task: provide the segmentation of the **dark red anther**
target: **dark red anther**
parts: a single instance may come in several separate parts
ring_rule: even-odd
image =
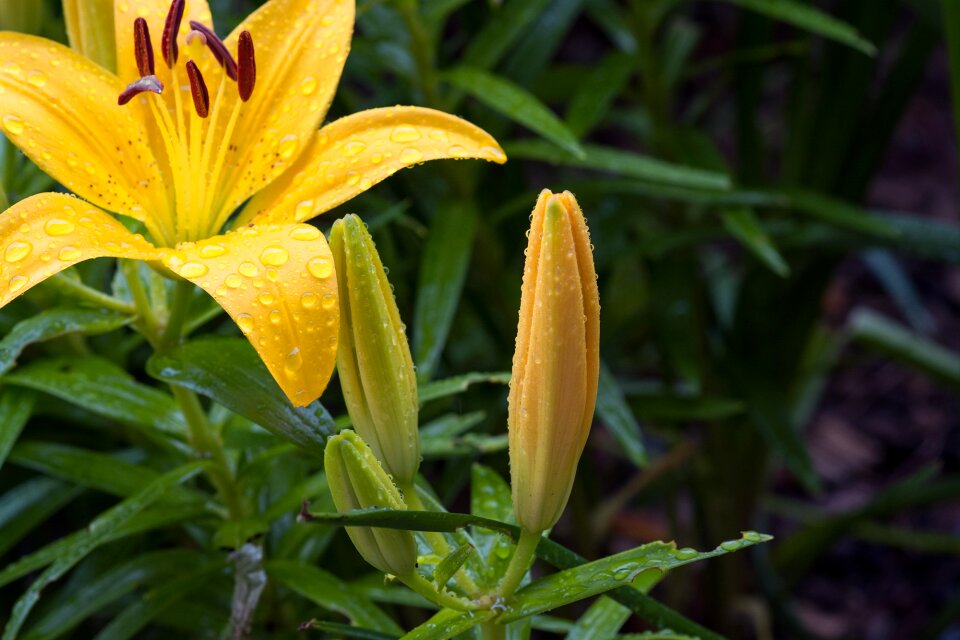
[[[210,102],[208,90],[202,75],[195,62],[191,60],[186,63],[186,69],[190,84],[191,93],[197,114],[202,118],[206,118],[209,114],[209,110]]]
[[[162,36],[161,49],[164,60],[168,67],[172,68],[178,60],[178,36],[185,9],[185,0],[173,0],[167,15]]]
[[[237,81],[237,65],[233,57],[220,38],[210,29],[198,21],[190,21],[190,28],[204,35],[208,47],[215,58],[224,69],[229,78],[234,81]]]
[[[240,32],[238,44],[238,89],[241,100],[245,102],[249,100],[253,92],[256,80],[256,67],[254,47],[251,34],[247,31]]]
[[[136,96],[144,92],[152,92],[157,94],[161,94],[163,90],[163,84],[155,75],[147,75],[128,85],[126,89],[118,96],[118,105],[124,105],[131,101]]]
[[[135,20],[134,27],[134,35],[135,55],[138,68],[141,77],[147,76],[155,74],[155,67],[154,54],[148,24],[144,18],[139,17]]]

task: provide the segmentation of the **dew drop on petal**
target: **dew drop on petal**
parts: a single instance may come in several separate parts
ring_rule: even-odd
[[[238,270],[242,276],[251,278],[257,276],[259,272],[258,268],[253,263],[249,262],[244,262],[239,265]]]
[[[266,248],[261,254],[259,259],[262,264],[270,266],[282,266],[289,260],[289,254],[286,250],[279,246],[274,245]]]
[[[27,77],[27,82],[31,85],[39,88],[45,86],[47,83],[47,79],[46,75],[39,71],[31,71]]]
[[[58,258],[62,261],[71,261],[78,260],[82,255],[80,250],[72,246],[65,246],[59,251]]]
[[[300,302],[302,307],[306,309],[311,309],[317,306],[318,301],[318,297],[315,293],[309,292],[305,292],[301,297]]]
[[[188,262],[180,268],[179,275],[188,279],[201,277],[208,272],[208,267],[202,263],[194,262]]]
[[[336,303],[336,296],[328,293],[323,296],[322,301],[322,305],[324,309],[330,309],[334,307]]]
[[[312,217],[314,208],[314,200],[305,200],[297,204],[295,208],[295,219],[300,220],[305,220]]]
[[[244,334],[249,334],[253,330],[254,326],[253,318],[250,314],[242,313],[237,316],[236,321],[238,326]]]
[[[19,262],[28,256],[32,250],[32,245],[26,242],[18,241],[14,241],[7,246],[4,253],[4,257],[7,262],[12,263]]]
[[[322,257],[316,257],[309,260],[307,267],[310,274],[319,279],[324,280],[329,278],[333,272],[333,264],[329,259]]]
[[[16,292],[20,290],[27,284],[28,280],[27,276],[21,275],[16,275],[10,279],[9,284],[9,290],[11,293]]]
[[[400,125],[393,129],[390,137],[393,142],[400,143],[408,143],[421,139],[421,134],[417,129],[408,125]]]
[[[52,218],[44,224],[44,229],[47,235],[54,236],[61,236],[70,234],[75,230],[75,226],[73,222],[57,218]]]
[[[230,274],[225,278],[224,282],[227,287],[234,289],[239,288],[242,284],[243,280],[239,275],[235,274]]]
[[[12,135],[19,135],[25,132],[25,126],[23,120],[16,116],[12,115],[7,115],[2,118],[3,128]]]
[[[293,157],[299,147],[299,138],[294,135],[283,136],[279,142],[277,150],[278,155],[284,160],[288,160]]]
[[[269,321],[274,325],[278,325],[282,322],[283,316],[280,310],[275,309],[270,312],[269,317]]]
[[[321,234],[318,228],[308,225],[303,225],[295,227],[289,234],[292,239],[303,241],[310,241],[318,239]]]
[[[286,374],[291,377],[297,374],[302,367],[303,363],[303,359],[299,347],[295,347],[285,358],[284,369]]]
[[[266,306],[273,304],[274,300],[274,296],[269,292],[263,292],[258,295],[258,299],[260,303]]]
[[[349,157],[355,156],[359,154],[365,150],[367,146],[365,143],[358,141],[349,141],[343,145],[343,154]]]
[[[419,162],[423,157],[422,153],[417,149],[411,148],[406,148],[401,154],[399,159],[401,163],[408,164]]]
[[[466,148],[461,145],[451,145],[448,150],[448,155],[455,158],[464,157],[468,155]]]
[[[200,251],[200,256],[206,259],[211,259],[219,257],[225,254],[226,250],[223,246],[216,244],[209,244],[203,246]]]
[[[318,87],[318,83],[316,78],[309,76],[304,78],[301,84],[301,91],[302,95],[307,96],[312,95],[316,91]]]

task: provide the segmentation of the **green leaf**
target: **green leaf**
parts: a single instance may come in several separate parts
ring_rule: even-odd
[[[196,461],[180,467],[159,477],[134,495],[122,501],[93,520],[63,551],[18,600],[4,629],[3,640],[14,640],[41,593],[46,587],[60,578],[91,552],[109,540],[110,536],[127,523],[138,513],[158,500],[174,487],[202,472],[210,463],[203,461]]]
[[[555,56],[574,24],[586,0],[554,0],[525,34],[502,67],[502,74],[512,79],[519,85],[530,86],[537,79]]]
[[[394,621],[372,602],[355,592],[334,576],[319,568],[294,561],[273,561],[266,564],[267,573],[273,580],[323,608],[347,616],[354,624],[371,630],[398,634],[401,630]]]
[[[960,354],[955,353],[919,334],[871,310],[864,308],[858,308],[852,313],[848,323],[848,329],[853,339],[902,363],[915,368],[955,389],[960,389]]]
[[[461,296],[468,266],[470,261],[478,216],[476,206],[471,203],[462,203],[457,205],[447,204],[441,207],[433,219],[421,258],[413,325],[413,356],[417,366],[417,376],[420,381],[429,380],[433,375],[447,340]]]
[[[527,127],[579,159],[585,157],[576,136],[552,111],[526,90],[510,81],[475,68],[459,67],[443,74],[444,79],[504,116]]]
[[[103,310],[59,308],[54,308],[40,313],[17,324],[0,342],[0,375],[4,374],[14,366],[16,359],[28,345],[53,339],[65,335],[78,332],[87,335],[95,335],[110,332],[127,324],[132,320],[131,316]]]
[[[84,490],[79,487],[71,487],[64,483],[48,478],[35,478],[19,484],[12,488],[0,497],[0,557],[4,554],[37,526],[76,498]]]
[[[496,6],[494,15],[484,23],[484,26],[469,45],[463,55],[463,63],[468,66],[484,69],[491,69],[522,35],[526,29],[553,0],[509,0],[502,6]]]
[[[741,414],[745,408],[743,402],[737,399],[703,396],[694,396],[664,393],[630,393],[631,403],[635,413],[643,419],[654,419],[674,422],[691,421],[715,421]]]
[[[465,391],[470,386],[478,383],[509,384],[511,374],[507,372],[494,372],[490,373],[474,372],[454,377],[423,384],[418,388],[418,397],[421,404]]]
[[[325,632],[331,637],[338,638],[355,638],[359,640],[395,640],[401,636],[394,633],[387,633],[333,622],[316,620],[310,620],[300,626],[300,630],[313,629]]]
[[[29,388],[53,395],[96,414],[139,428],[146,426],[163,433],[184,436],[186,429],[179,409],[171,396],[159,390],[135,381],[126,371],[106,360],[95,356],[78,356],[74,357],[47,358],[19,367],[1,379],[8,384]]]
[[[954,125],[956,138],[956,142],[960,145],[960,3],[956,0],[942,0],[943,22],[949,57],[949,72],[951,87]]]
[[[148,361],[147,370],[150,375],[165,382],[183,387],[208,397],[234,412],[258,424],[276,435],[318,455],[322,455],[326,439],[337,431],[332,419],[318,400],[305,407],[294,407],[280,389],[248,341],[240,338],[209,338],[191,341],[164,353],[157,353]]]
[[[514,160],[521,159],[535,160],[552,164],[608,172],[657,184],[695,189],[721,191],[729,189],[731,185],[729,177],[724,174],[670,163],[633,152],[595,145],[581,145],[585,155],[581,157],[564,152],[540,140],[513,141],[503,145],[508,157]]]
[[[511,488],[495,470],[484,465],[474,464],[471,469],[471,495],[470,510],[473,515],[514,524],[515,520],[512,504]],[[479,556],[483,559],[481,576],[486,584],[491,587],[495,586],[500,576],[505,572],[515,546],[509,538],[492,530],[480,527],[472,527],[471,536],[477,546]]]
[[[604,595],[594,602],[580,618],[566,636],[566,640],[613,640],[617,635],[620,629],[630,616],[631,612],[628,608]]]
[[[14,444],[19,437],[31,414],[34,406],[35,395],[32,391],[11,387],[7,387],[0,390],[0,470]]]
[[[602,421],[612,434],[629,460],[638,467],[643,468],[647,465],[647,457],[640,426],[627,403],[623,393],[613,375],[609,370],[605,362],[601,362],[596,409]]]
[[[442,589],[453,576],[465,563],[474,551],[474,547],[469,544],[462,544],[448,555],[438,564],[434,570],[433,577],[434,583]]]
[[[592,68],[587,80],[578,87],[570,101],[565,117],[568,128],[580,139],[584,136],[603,120],[617,96],[621,95],[634,70],[636,57],[626,53],[612,53],[602,59],[599,64]]]
[[[475,626],[493,618],[497,613],[490,610],[463,612],[447,609],[442,609],[425,622],[403,636],[403,640],[447,640],[467,631]]]
[[[752,210],[743,207],[724,211],[722,214],[725,228],[748,250],[773,272],[779,276],[784,277],[788,276],[791,270],[756,217]]]
[[[770,540],[771,536],[746,531],[740,540],[725,541],[711,552],[698,552],[693,549],[678,549],[674,543],[655,542],[548,576],[521,588],[506,604],[506,609],[499,620],[507,622],[540,613],[630,584],[642,573],[649,570],[666,571],[694,562],[718,556]]]
[[[782,192],[788,199],[793,210],[821,220],[839,228],[862,233],[883,238],[896,238],[899,234],[898,230],[882,217],[874,215],[846,202],[818,193],[796,189],[789,189]]]
[[[762,14],[820,36],[845,44],[870,56],[874,56],[877,51],[876,47],[866,39],[852,26],[831,16],[808,3],[792,0],[723,0]]]

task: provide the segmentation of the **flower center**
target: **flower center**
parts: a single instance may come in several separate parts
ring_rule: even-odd
[[[202,23],[191,21],[186,41],[187,54],[182,65],[178,39],[184,15],[185,0],[173,0],[165,21],[161,42],[161,58],[169,69],[174,90],[173,105],[160,98],[144,97],[166,154],[172,184],[166,184],[171,210],[161,224],[164,242],[193,241],[216,234],[225,223],[231,211],[223,211],[229,188],[217,189],[225,177],[226,162],[242,107],[252,96],[256,82],[256,65],[253,39],[247,30],[239,35],[236,59],[217,35]],[[118,105],[125,105],[141,94],[163,95],[164,84],[156,74],[154,52],[148,24],[144,18],[137,18],[134,24],[134,53],[140,78],[130,84],[118,97]],[[216,92],[212,98],[206,80],[197,63],[207,49],[222,69]],[[193,105],[193,110],[183,107],[180,86],[185,72]],[[239,100],[227,97],[227,85],[235,85]],[[221,111],[231,110],[224,125]]]

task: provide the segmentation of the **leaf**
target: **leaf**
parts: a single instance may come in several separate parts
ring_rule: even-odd
[[[956,141],[960,144],[960,4],[955,0],[942,0],[941,4],[943,15],[943,26],[948,49],[949,67],[949,73],[951,88],[953,113]]]
[[[313,629],[325,632],[331,637],[338,638],[355,638],[359,640],[395,640],[401,636],[394,633],[387,633],[333,622],[316,620],[311,620],[299,626],[300,630]]]
[[[438,564],[434,570],[433,577],[434,582],[438,587],[444,588],[447,583],[453,576],[464,564],[468,559],[475,549],[471,544],[462,544],[448,555]]]
[[[897,306],[898,311],[905,317],[913,329],[922,334],[928,335],[933,333],[936,328],[936,324],[926,307],[916,287],[899,260],[891,251],[883,249],[874,249],[863,253],[862,258],[865,264]]]
[[[471,469],[471,479],[470,510],[472,515],[515,524],[515,519],[512,504],[511,488],[497,472],[491,468],[480,464],[474,464]],[[475,542],[478,554],[482,561],[477,568],[483,582],[489,587],[494,587],[505,571],[511,557],[515,546],[509,537],[502,535],[496,531],[481,527],[472,527],[471,537]]]
[[[730,398],[702,396],[694,396],[664,393],[639,393],[630,395],[631,404],[636,415],[642,418],[679,422],[686,421],[715,421],[741,414],[745,408],[742,401]]]
[[[509,384],[511,374],[507,372],[494,372],[490,373],[475,372],[424,384],[418,388],[418,397],[421,404],[465,391],[471,385],[483,382],[497,384]]]
[[[579,159],[585,157],[577,138],[555,114],[528,91],[510,81],[475,68],[459,67],[443,74],[444,79],[502,115],[532,130]]]
[[[853,339],[902,363],[915,368],[955,389],[960,389],[960,355],[897,323],[867,308],[858,308],[852,313],[848,323],[848,329]]]
[[[722,191],[731,188],[730,178],[724,174],[670,163],[633,152],[595,145],[581,145],[585,155],[581,157],[565,152],[539,140],[523,140],[506,143],[503,148],[511,159],[537,160],[551,164],[608,172],[657,184],[706,190]]]
[[[425,622],[403,636],[403,640],[446,640],[454,637],[494,617],[496,612],[489,610],[462,612],[449,609],[442,609]]]
[[[25,481],[15,486],[0,497],[0,557],[4,554],[30,532],[52,515],[71,502],[84,490],[79,487],[71,487],[64,483],[48,478],[41,477]]]
[[[496,9],[494,14],[470,43],[463,55],[463,64],[482,69],[489,69],[495,66],[505,53],[522,35],[527,28],[551,2],[551,0],[508,0],[503,6]]]
[[[118,529],[129,522],[135,515],[158,500],[172,488],[202,472],[210,463],[203,461],[196,461],[173,470],[158,478],[131,497],[126,499],[100,515],[91,522],[32,584],[29,588],[16,602],[3,634],[3,640],[14,640],[41,593],[46,587],[57,580],[96,548],[108,541],[109,537]]]
[[[103,310],[59,308],[54,308],[40,313],[18,323],[0,342],[0,375],[4,374],[14,366],[16,359],[27,346],[34,343],[50,340],[67,334],[79,332],[85,335],[95,335],[110,332],[127,324],[132,320],[131,316]]]
[[[305,407],[294,407],[287,399],[249,343],[241,338],[207,338],[188,342],[169,351],[153,355],[147,363],[147,373],[160,380],[186,388],[208,397],[234,412],[254,422],[278,436],[318,455],[322,455],[326,438],[337,432],[332,419],[318,400]]]
[[[855,206],[841,200],[815,192],[796,189],[789,189],[782,192],[788,199],[792,209],[841,228],[883,238],[896,238],[900,232],[886,220],[879,216],[873,215]]]
[[[604,424],[610,431],[629,460],[639,468],[647,467],[647,457],[640,426],[633,414],[615,378],[603,361],[601,363],[597,400],[597,412]]]
[[[692,549],[677,549],[674,543],[655,542],[548,576],[521,588],[506,604],[506,609],[499,620],[507,622],[540,613],[630,584],[642,573],[650,570],[667,571],[686,564],[718,556],[770,540],[771,536],[746,531],[740,540],[725,541],[711,552],[698,552]]]
[[[477,214],[476,206],[470,202],[457,205],[449,204],[442,206],[433,219],[421,259],[413,324],[413,354],[417,367],[417,376],[420,381],[427,381],[432,377],[444,348],[460,299],[471,255],[476,230]]]
[[[808,3],[795,0],[723,0],[725,1],[759,13],[829,39],[845,44],[870,56],[876,55],[877,49],[852,26],[831,16]]]
[[[598,65],[592,68],[587,80],[578,87],[571,98],[565,117],[568,128],[579,138],[582,138],[603,120],[616,98],[622,93],[633,72],[635,65],[635,56],[623,53],[612,53],[603,58]]]
[[[160,432],[183,437],[186,431],[179,409],[171,396],[159,390],[137,382],[124,370],[112,363],[96,356],[77,356],[57,358],[45,358],[20,367],[2,378],[5,383],[33,389],[53,395],[96,414],[139,428],[148,426]]]
[[[0,469],[1,469],[11,449],[23,430],[32,412],[36,395],[32,391],[11,387],[7,387],[0,390]]]
[[[319,568],[294,561],[273,561],[266,563],[267,574],[275,581],[323,608],[347,616],[354,624],[371,630],[398,634],[401,630],[391,618],[372,602],[353,591],[349,587],[334,576]]]
[[[612,640],[618,637],[619,630],[630,616],[630,610],[626,607],[607,597],[603,596],[596,600],[578,620],[574,626],[567,634],[566,640]]]
[[[549,7],[543,11],[512,52],[502,68],[502,74],[512,79],[521,86],[529,86],[534,83],[554,57],[581,11],[585,0],[553,0]]]
[[[778,276],[785,277],[789,275],[790,269],[755,215],[750,209],[743,207],[727,210],[722,213],[725,228],[748,250],[752,253],[765,265]]]

